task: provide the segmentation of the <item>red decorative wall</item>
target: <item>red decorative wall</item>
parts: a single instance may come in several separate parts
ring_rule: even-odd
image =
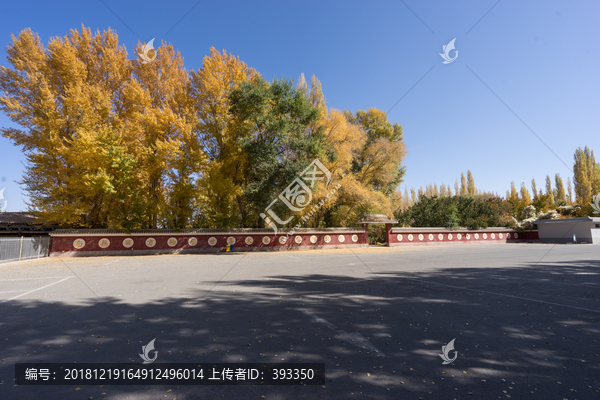
[[[367,233],[360,229],[339,228],[325,231],[308,229],[298,230],[292,235],[288,236],[284,234],[274,235],[273,231],[264,232],[263,230],[239,232],[229,232],[225,231],[204,233],[199,230],[178,232],[151,231],[133,232],[129,235],[113,231],[91,230],[57,230],[52,233],[52,243],[51,252],[54,256],[69,253],[82,253],[81,255],[127,254],[151,253],[214,252],[223,251],[228,243],[234,247],[234,251],[275,250],[290,250],[300,248],[329,248],[360,247],[368,245]]]
[[[272,230],[254,229],[223,231],[209,230],[170,231],[166,230],[146,230],[134,231],[129,235],[117,231],[105,230],[57,230],[51,233],[52,239],[51,256],[70,255],[113,255],[179,253],[206,253],[224,251],[228,243],[233,245],[233,251],[289,250],[302,249],[361,247],[368,247],[368,235],[366,230],[349,228],[328,228],[326,229],[304,229],[296,230],[293,235],[287,236],[285,231],[275,235]],[[537,231],[519,232],[506,229],[464,230],[450,231],[438,228],[393,228],[389,226],[386,230],[389,246],[433,244],[500,243],[539,241]]]
[[[518,232],[513,230],[501,229],[469,230],[456,230],[452,231],[435,228],[428,230],[424,228],[419,229],[399,228],[392,228],[389,234],[388,242],[390,246],[416,244],[449,244],[472,243],[482,242],[499,243],[539,241],[537,231]]]

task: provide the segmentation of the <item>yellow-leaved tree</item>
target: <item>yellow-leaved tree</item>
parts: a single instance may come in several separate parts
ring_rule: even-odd
[[[45,49],[38,35],[27,29],[12,39],[7,49],[9,67],[0,66],[0,109],[22,129],[2,128],[2,135],[23,148],[27,162],[22,184],[29,197],[29,206],[38,211],[45,220],[65,226],[110,227],[111,223],[108,215],[116,200],[114,190],[124,171],[135,178],[135,152],[123,128],[122,113],[128,100],[128,85],[131,75],[126,49],[119,46],[116,34],[110,30],[92,35],[91,31],[82,27],[82,31],[72,30],[63,38],[53,38]],[[136,200],[121,204],[118,211],[126,214],[134,227],[140,218],[131,214],[129,208]],[[130,190],[137,190],[135,180]]]
[[[332,181],[327,185],[319,185],[313,195],[313,204],[319,204],[318,210],[314,212],[308,224],[314,227],[327,226],[345,226],[354,224],[364,212],[384,213],[391,217],[402,201],[402,196],[396,192],[405,170],[401,163],[407,151],[403,142],[402,127],[398,124],[391,124],[387,119],[387,113],[371,107],[368,111],[359,110],[355,115],[351,112],[332,109],[328,110],[320,81],[313,75],[308,97],[311,104],[321,110],[321,119],[310,126],[308,134],[323,134],[327,157],[321,161],[332,173]],[[299,84],[299,88],[306,88],[302,74]]]
[[[327,160],[322,161],[331,174],[331,182],[327,185],[319,185],[313,194],[313,204],[320,204],[319,209],[313,215],[311,224],[317,228],[332,209],[337,208],[335,215],[329,215],[327,226],[340,225],[346,223],[351,215],[351,211],[359,202],[368,201],[369,194],[352,173],[352,164],[355,158],[362,149],[366,141],[366,133],[359,127],[349,122],[340,110],[330,109],[324,119],[323,117],[318,124],[322,129],[329,156]]]
[[[203,67],[197,71],[191,71],[191,92],[192,102],[196,117],[196,125],[194,130],[202,144],[202,149],[208,157],[208,163],[201,172],[198,183],[200,191],[197,225],[207,227],[244,227],[250,224],[246,201],[243,195],[244,189],[247,183],[243,172],[245,168],[246,158],[239,144],[239,139],[249,131],[242,126],[243,122],[237,122],[229,112],[230,105],[227,96],[232,89],[242,82],[259,77],[258,71],[249,67],[237,57],[224,51],[221,53],[214,48],[210,48],[210,55],[204,58]]]
[[[28,29],[15,36],[7,49],[10,67],[0,66],[0,108],[22,129],[2,128],[2,134],[24,149],[27,164],[22,183],[29,196],[29,206],[48,222],[74,227],[133,229],[168,225],[177,228],[188,226],[195,194],[190,181],[201,165],[202,153],[197,140],[192,133],[194,117],[189,101],[187,76],[181,57],[165,44],[157,49],[158,57],[153,63],[143,65],[137,60],[128,60],[125,48],[119,45],[117,35],[111,30],[93,33],[82,25],[81,31],[73,30],[63,38],[53,38],[45,49],[37,35]]]
[[[189,88],[190,84],[187,72],[183,66],[183,60],[179,52],[175,52],[171,45],[163,43],[156,51],[158,56],[152,63],[143,64],[137,61],[132,62],[133,75],[135,79],[136,93],[140,96],[136,99],[143,107],[137,109],[128,122],[128,131],[134,134],[134,140],[140,144],[141,156],[140,166],[147,197],[148,220],[147,227],[152,228],[164,226],[179,229],[191,227],[196,201],[198,195],[194,181],[203,164],[204,156],[201,146],[201,140],[193,132],[196,119]],[[137,52],[141,51],[142,44],[138,43]]]
[[[403,164],[406,154],[406,147],[403,141],[403,129],[401,124],[388,122],[388,115],[384,111],[371,107],[368,111],[360,110],[354,114],[348,111],[343,112],[349,122],[358,126],[366,133],[366,141],[363,147],[353,159],[352,173],[357,185],[347,187],[354,189],[348,193],[348,198],[356,200],[347,208],[345,224],[349,224],[360,217],[364,213],[381,213],[391,217],[400,205],[401,196],[395,193],[402,180],[406,170]]]

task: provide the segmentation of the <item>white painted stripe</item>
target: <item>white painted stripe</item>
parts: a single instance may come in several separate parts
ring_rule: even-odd
[[[305,314],[313,318],[317,322],[321,323],[337,333],[335,337],[355,346],[362,349],[363,348],[379,355],[382,357],[386,356],[380,351],[372,344],[358,332],[348,333],[340,329],[334,325],[320,317],[317,316],[307,311],[301,311]]]
[[[556,303],[550,302],[543,300],[539,300],[499,293],[491,292],[480,290],[450,285],[432,282],[419,280],[410,278],[406,278],[406,279],[419,282],[436,285],[449,287],[464,290],[472,291],[489,294],[507,297],[524,300],[553,305],[563,307],[598,313],[600,313],[598,310],[584,308],[572,306]]]
[[[0,281],[10,281],[27,280],[46,279],[56,279],[67,278],[65,277],[37,277],[35,278],[26,278],[8,279],[0,279]]]
[[[0,301],[0,303],[8,301],[13,300],[20,297],[37,291],[62,282],[72,278],[72,276],[61,280],[44,286],[21,294],[8,299],[7,299]]]
[[[41,257],[37,258],[29,258],[7,262],[0,262],[0,267],[2,267],[14,264],[23,263],[30,261],[33,261],[46,259],[49,257]]]

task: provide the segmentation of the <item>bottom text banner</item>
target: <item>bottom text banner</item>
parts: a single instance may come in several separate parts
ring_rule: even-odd
[[[325,385],[325,363],[158,363],[153,364],[95,363],[69,364],[65,363],[16,363],[15,368],[15,383],[19,385],[205,385]]]

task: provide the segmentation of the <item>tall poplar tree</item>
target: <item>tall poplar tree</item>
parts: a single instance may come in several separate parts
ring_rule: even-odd
[[[586,145],[585,149],[578,148],[575,152],[574,159],[574,185],[576,201],[581,204],[586,204],[591,202],[592,196],[600,192],[600,169],[595,160],[593,152]]]
[[[552,186],[550,177],[547,174],[546,181],[546,195],[550,197],[549,198],[550,205],[554,205],[555,203],[555,201]]]
[[[460,195],[464,195],[468,193],[467,182],[465,177],[464,172],[461,172],[461,180]]]
[[[414,188],[411,188],[410,190],[411,194],[411,198],[412,204],[416,204],[418,202],[419,198],[417,197],[417,193],[416,193]]]
[[[477,188],[476,190],[474,179],[472,174],[470,170],[468,170],[467,179],[467,190],[468,194],[477,194]]]
[[[190,72],[190,94],[196,117],[195,133],[202,143],[202,148],[208,158],[208,163],[201,173],[198,181],[199,191],[199,206],[205,218],[204,227],[217,228],[250,227],[250,212],[244,192],[249,183],[246,173],[248,166],[247,154],[243,152],[240,142],[250,135],[243,121],[236,119],[229,113],[230,102],[227,94],[240,84],[260,78],[258,72],[236,57],[226,51],[220,52],[211,47],[208,57],[204,57],[202,69]]]
[[[39,212],[42,220],[68,227],[115,228],[137,228],[147,213],[147,195],[138,191],[145,183],[147,176],[143,170],[143,161],[146,157],[137,127],[145,105],[151,97],[132,77],[132,61],[128,61],[125,47],[119,46],[117,36],[113,30],[92,34],[91,30],[82,26],[81,31],[73,30],[64,37],[53,38],[45,49],[38,35],[26,28],[7,46],[7,60],[10,67],[0,66],[0,109],[20,128],[1,128],[0,133],[24,150],[26,162],[22,186],[29,198],[28,207]],[[125,221],[116,221],[111,217],[117,214],[127,216]],[[117,188],[130,188],[117,194]]]
[[[562,179],[559,173],[558,172],[555,176],[555,182],[556,190],[557,194],[555,198],[555,201],[557,205],[565,205],[567,204],[566,195]]]
[[[521,201],[522,199],[525,204],[525,205],[529,205],[531,202],[531,198],[529,193],[525,185],[525,183],[523,183],[522,182],[520,191],[521,197]]]

